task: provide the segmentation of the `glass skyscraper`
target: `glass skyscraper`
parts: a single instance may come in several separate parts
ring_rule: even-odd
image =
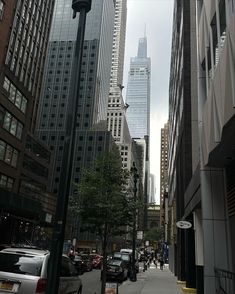
[[[108,148],[111,135],[106,134],[107,127],[106,125],[111,66],[112,58],[112,48],[114,17],[115,13],[114,2],[109,0],[93,0],[91,10],[87,15],[82,61],[81,74],[79,85],[79,96],[77,122],[76,150],[71,182],[71,189],[75,189],[74,183],[80,182],[79,181],[83,167],[90,166],[96,156]],[[79,14],[74,20],[72,17],[71,0],[56,0],[48,49],[44,77],[38,120],[37,131],[39,138],[53,151],[54,155],[52,166],[52,173],[50,179],[50,188],[56,195],[58,192],[60,178],[66,126],[66,121],[72,76],[73,59],[75,47]]]
[[[147,37],[139,38],[138,52],[136,57],[131,58],[130,65],[127,88],[126,102],[129,106],[127,113],[127,119],[130,131],[131,137],[134,138],[144,138],[145,135],[149,136],[150,132],[150,88],[151,66],[151,61],[149,57],[147,57]]]

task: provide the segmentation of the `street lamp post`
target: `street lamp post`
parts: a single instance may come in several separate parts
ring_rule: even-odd
[[[64,144],[64,148],[61,173],[60,178],[59,188],[55,218],[52,240],[50,256],[47,275],[46,294],[57,294],[58,292],[61,264],[61,259],[63,248],[66,220],[68,205],[70,186],[73,162],[76,130],[77,113],[79,94],[79,84],[81,72],[81,67],[83,47],[85,31],[86,17],[87,12],[89,12],[91,8],[91,4],[92,0],[72,0],[72,8],[74,12],[73,17],[76,17],[76,13],[79,12],[79,19],[76,43],[71,88],[71,94],[68,103],[68,108],[66,126],[66,131]]]
[[[133,283],[134,282],[137,280],[135,263],[136,263],[136,241],[136,211],[137,193],[137,181],[139,177],[137,169],[134,162],[133,161],[133,166],[131,169],[131,171],[133,174],[134,188],[133,186],[134,200],[133,219],[133,229],[132,248],[132,258],[131,275],[130,279]]]

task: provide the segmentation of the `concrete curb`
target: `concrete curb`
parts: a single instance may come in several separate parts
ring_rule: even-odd
[[[182,287],[182,291],[185,293],[197,293],[196,289],[194,288],[192,288]]]

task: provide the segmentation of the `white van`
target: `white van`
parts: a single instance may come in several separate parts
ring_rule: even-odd
[[[126,249],[120,249],[121,254],[122,253],[125,253],[132,254],[132,249],[128,249],[130,248]],[[139,255],[137,249],[135,252],[135,259],[138,260],[139,259]]]

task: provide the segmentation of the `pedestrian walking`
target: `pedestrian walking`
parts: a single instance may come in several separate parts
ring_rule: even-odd
[[[164,264],[164,260],[162,256],[160,259],[160,269],[163,270]]]
[[[157,269],[158,263],[158,262],[157,258],[154,258],[154,263]]]

